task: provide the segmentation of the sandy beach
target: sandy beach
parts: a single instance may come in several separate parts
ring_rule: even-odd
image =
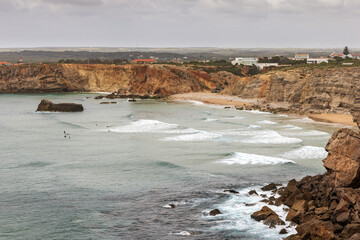
[[[219,94],[217,93],[191,92],[193,93],[177,94],[173,95],[169,97],[169,99],[178,100],[188,100],[199,101],[208,104],[222,105],[226,106],[243,107],[250,106],[254,104],[261,104],[261,99],[244,99],[236,96]],[[351,115],[349,114],[340,114],[322,113],[320,114],[308,114],[307,116],[315,121],[332,123],[336,123],[351,126],[356,126]],[[284,103],[270,103],[270,106],[274,108],[281,107],[287,108],[288,104]]]

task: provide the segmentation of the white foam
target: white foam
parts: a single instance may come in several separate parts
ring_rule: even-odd
[[[238,231],[250,236],[248,238],[275,239],[280,239],[296,233],[295,227],[286,228],[289,234],[279,235],[279,230],[291,224],[289,221],[285,221],[288,207],[283,205],[279,206],[269,206],[272,210],[276,212],[279,216],[287,225],[279,225],[272,229],[262,223],[256,221],[249,216],[259,210],[267,204],[260,202],[263,198],[257,195],[249,195],[248,192],[254,189],[260,194],[265,194],[269,195],[269,192],[265,192],[258,188],[246,188],[241,190],[235,189],[240,193],[235,195],[233,193],[224,203],[215,205],[212,209],[216,208],[220,210],[223,214],[214,217],[204,216],[205,219],[213,220],[215,218],[221,218],[221,221],[217,221],[218,225],[211,229],[217,231],[227,230]],[[255,204],[247,207],[246,204]]]
[[[302,128],[294,125],[288,124],[286,125],[284,125],[280,127],[285,129],[283,130],[288,130],[292,131],[297,130],[302,130]]]
[[[161,140],[168,141],[209,141],[218,139],[222,137],[223,136],[222,134],[214,133],[204,131],[200,131],[196,133],[182,135],[169,137],[164,138]]]
[[[188,102],[193,104],[196,105],[204,105],[204,103],[199,101],[192,100],[188,100]]]
[[[328,133],[316,130],[310,130],[310,131],[294,132],[287,133],[283,133],[284,135],[291,136],[329,136],[329,134]]]
[[[251,129],[256,128],[261,128],[261,126],[257,125],[250,125],[247,127]]]
[[[327,154],[326,150],[324,148],[312,146],[304,146],[299,148],[285,153],[280,155],[280,156],[285,158],[294,160],[299,159],[322,159],[326,158]]]
[[[272,157],[260,155],[243,153],[241,152],[236,152],[231,154],[233,155],[229,158],[224,159],[219,162],[230,165],[236,164],[245,165],[251,164],[252,165],[272,165],[277,164],[294,163],[293,161],[281,158]]]
[[[262,120],[264,121],[259,121],[256,123],[260,124],[269,125],[275,125],[279,123],[277,123],[272,121],[266,120]]]
[[[217,121],[217,119],[211,118],[206,118],[202,121],[209,122]]]
[[[174,233],[172,232],[169,234],[173,235],[184,236],[189,236],[192,234],[190,232],[184,231],[180,231],[182,232]]]
[[[272,113],[260,111],[258,110],[244,110],[242,111],[248,112],[254,114],[272,114]]]
[[[244,143],[259,144],[289,144],[298,143],[302,142],[302,140],[297,138],[292,138],[286,137],[281,135],[275,131],[270,130],[266,130],[262,131],[252,131],[244,132],[244,136],[253,136],[247,139],[242,140],[240,141]]]
[[[148,120],[142,119],[144,120],[140,120],[130,123],[129,125],[118,127],[107,129],[113,132],[124,133],[138,133],[142,132],[147,133],[162,132],[165,130],[177,129],[180,125],[167,123],[156,120]]]

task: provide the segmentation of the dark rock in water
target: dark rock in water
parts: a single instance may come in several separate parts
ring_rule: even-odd
[[[277,189],[278,186],[281,186],[281,184],[278,184],[273,183],[269,184],[261,188],[263,191],[269,191]]]
[[[231,107],[224,107],[224,109],[231,109]]]
[[[240,193],[234,190],[228,189],[227,189],[223,191],[225,192],[229,192],[230,193],[236,194]]]
[[[262,209],[258,211],[253,213],[251,216],[251,218],[255,219],[256,221],[260,221],[264,220],[271,215],[277,215],[273,210],[266,206],[265,206],[263,207],[262,208]]]
[[[245,206],[255,206],[257,204],[255,203],[246,203]]]
[[[254,190],[252,190],[247,193],[250,195],[258,195],[258,193]]]
[[[56,104],[47,99],[43,99],[38,106],[38,107],[36,111],[56,112],[79,112],[84,110],[83,106],[81,104],[69,103],[62,103]]]
[[[115,93],[117,92],[106,95],[101,95],[94,98],[97,99],[105,99],[103,98],[112,99],[134,99],[132,100],[136,101],[135,98],[142,99],[158,99],[163,97],[159,95],[145,95],[129,94],[125,94]]]
[[[128,99],[128,102],[136,102],[136,100],[134,99]]]
[[[175,204],[169,204],[170,208],[174,209],[176,207]]]
[[[286,234],[289,232],[284,228],[282,228],[279,233],[280,234]]]
[[[99,104],[116,104],[116,102],[102,102]]]
[[[285,222],[279,218],[279,216],[272,210],[269,207],[265,206],[262,209],[256,212],[254,212],[251,216],[251,218],[255,219],[256,221],[260,221],[264,220],[264,224],[269,226],[271,228],[275,228],[277,224],[278,225],[285,225]]]
[[[215,216],[221,214],[222,214],[220,210],[216,209],[215,209],[209,212],[210,217],[211,216]]]

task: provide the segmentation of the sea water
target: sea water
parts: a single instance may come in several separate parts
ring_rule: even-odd
[[[192,102],[143,100],[134,102],[118,99],[115,104],[104,105],[91,94],[53,94],[49,95],[0,95],[0,239],[225,239],[234,237],[238,239],[280,239],[279,228],[272,229],[251,219],[250,215],[261,208],[260,197],[250,196],[246,193],[252,189],[257,189],[271,182],[284,183],[293,178],[299,179],[304,176],[324,173],[322,161],[327,154],[324,148],[330,136],[340,126],[328,124],[320,124],[306,119],[266,113],[258,111],[242,111]],[[84,104],[84,112],[70,113],[35,113],[38,104],[44,97],[57,102],[71,102]],[[216,207],[224,214],[214,217],[209,216],[208,212]],[[223,193],[224,189],[233,189],[239,191],[238,195]],[[280,206],[278,214],[285,214]],[[245,206],[252,202],[254,206]]]

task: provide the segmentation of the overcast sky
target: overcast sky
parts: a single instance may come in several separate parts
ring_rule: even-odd
[[[29,47],[129,47],[276,47],[342,47],[347,45],[351,48],[360,47],[360,0],[0,0],[0,48]]]

